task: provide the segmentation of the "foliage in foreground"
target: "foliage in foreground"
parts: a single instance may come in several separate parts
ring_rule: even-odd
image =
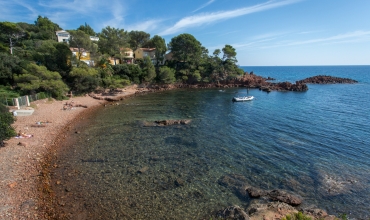
[[[9,111],[7,107],[0,103],[0,146],[4,146],[4,141],[16,135],[16,133],[14,129],[11,125],[15,120],[15,119],[11,113]]]
[[[312,218],[306,215],[301,212],[296,213],[291,215],[286,215],[286,216],[281,219],[283,220],[312,220]]]

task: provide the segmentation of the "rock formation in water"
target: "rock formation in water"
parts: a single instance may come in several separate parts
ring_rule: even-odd
[[[329,215],[323,210],[306,206],[303,208],[299,206],[303,200],[299,195],[278,189],[272,190],[266,190],[255,187],[249,185],[246,176],[235,174],[228,174],[221,177],[218,181],[219,184],[229,189],[240,198],[245,197],[246,200],[252,200],[247,207],[243,207],[236,205],[227,207],[216,212],[216,217],[222,219],[235,219],[239,220],[241,219],[245,220],[258,219],[280,219],[289,214],[289,215],[300,212],[314,219],[320,219],[331,220],[335,219],[335,216]]]
[[[299,83],[318,84],[349,84],[358,83],[358,81],[347,78],[343,78],[330,76],[322,75],[319,75],[311,77],[298,81]]]

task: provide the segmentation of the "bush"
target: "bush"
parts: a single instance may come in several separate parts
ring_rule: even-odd
[[[14,124],[15,119],[11,113],[9,111],[7,107],[0,103],[0,146],[4,146],[4,140],[7,140],[12,137],[16,135],[16,133],[14,129],[11,125],[13,122]]]
[[[312,220],[312,218],[306,215],[301,212],[297,212],[299,213],[295,213],[291,215],[286,215],[286,216],[281,219],[283,220]]]
[[[161,67],[160,66],[159,75],[158,73],[158,78],[159,82],[163,83],[170,84],[176,81],[175,74],[175,70],[165,66]]]

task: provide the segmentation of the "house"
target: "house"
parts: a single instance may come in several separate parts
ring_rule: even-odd
[[[70,35],[71,36],[69,32],[62,30],[58,30],[60,31],[56,31],[57,41],[60,42],[64,42],[68,43],[70,39]]]
[[[134,62],[134,53],[132,49],[128,48],[121,48],[120,51],[121,55],[123,55],[123,60],[122,60],[123,62],[121,63],[133,64]]]
[[[90,56],[90,52],[86,51],[85,49],[81,48],[79,52],[79,49],[77,48],[72,48],[71,46],[70,50],[72,51],[73,56],[77,56],[75,57],[79,58],[80,55],[80,60],[81,61],[85,62],[86,64],[90,66],[94,66],[94,62],[95,61],[91,60]],[[80,54],[80,53],[81,53],[81,57]]]
[[[99,37],[94,36],[90,36],[90,40],[93,41],[99,41]]]
[[[108,64],[115,65],[121,64],[121,60],[117,58],[112,57],[108,57],[110,58],[107,58],[107,61],[110,63]]]
[[[155,56],[155,54],[156,48],[139,48],[135,50],[134,55],[135,59],[143,59],[148,56],[149,56],[153,64],[154,64],[158,61],[157,60]]]

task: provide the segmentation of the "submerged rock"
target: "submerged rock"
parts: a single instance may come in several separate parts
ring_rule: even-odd
[[[282,190],[273,190],[268,193],[268,197],[273,200],[276,201],[284,202],[284,203],[295,206],[299,205],[302,203],[302,199],[300,196],[289,193]]]
[[[264,196],[265,196],[269,193],[266,191],[255,187],[251,187],[246,190],[251,198],[258,198]]]
[[[188,119],[182,119],[180,120],[161,120],[155,121],[156,124],[161,125],[167,126],[170,125],[178,125],[180,124],[185,125],[190,123],[192,121]]]

